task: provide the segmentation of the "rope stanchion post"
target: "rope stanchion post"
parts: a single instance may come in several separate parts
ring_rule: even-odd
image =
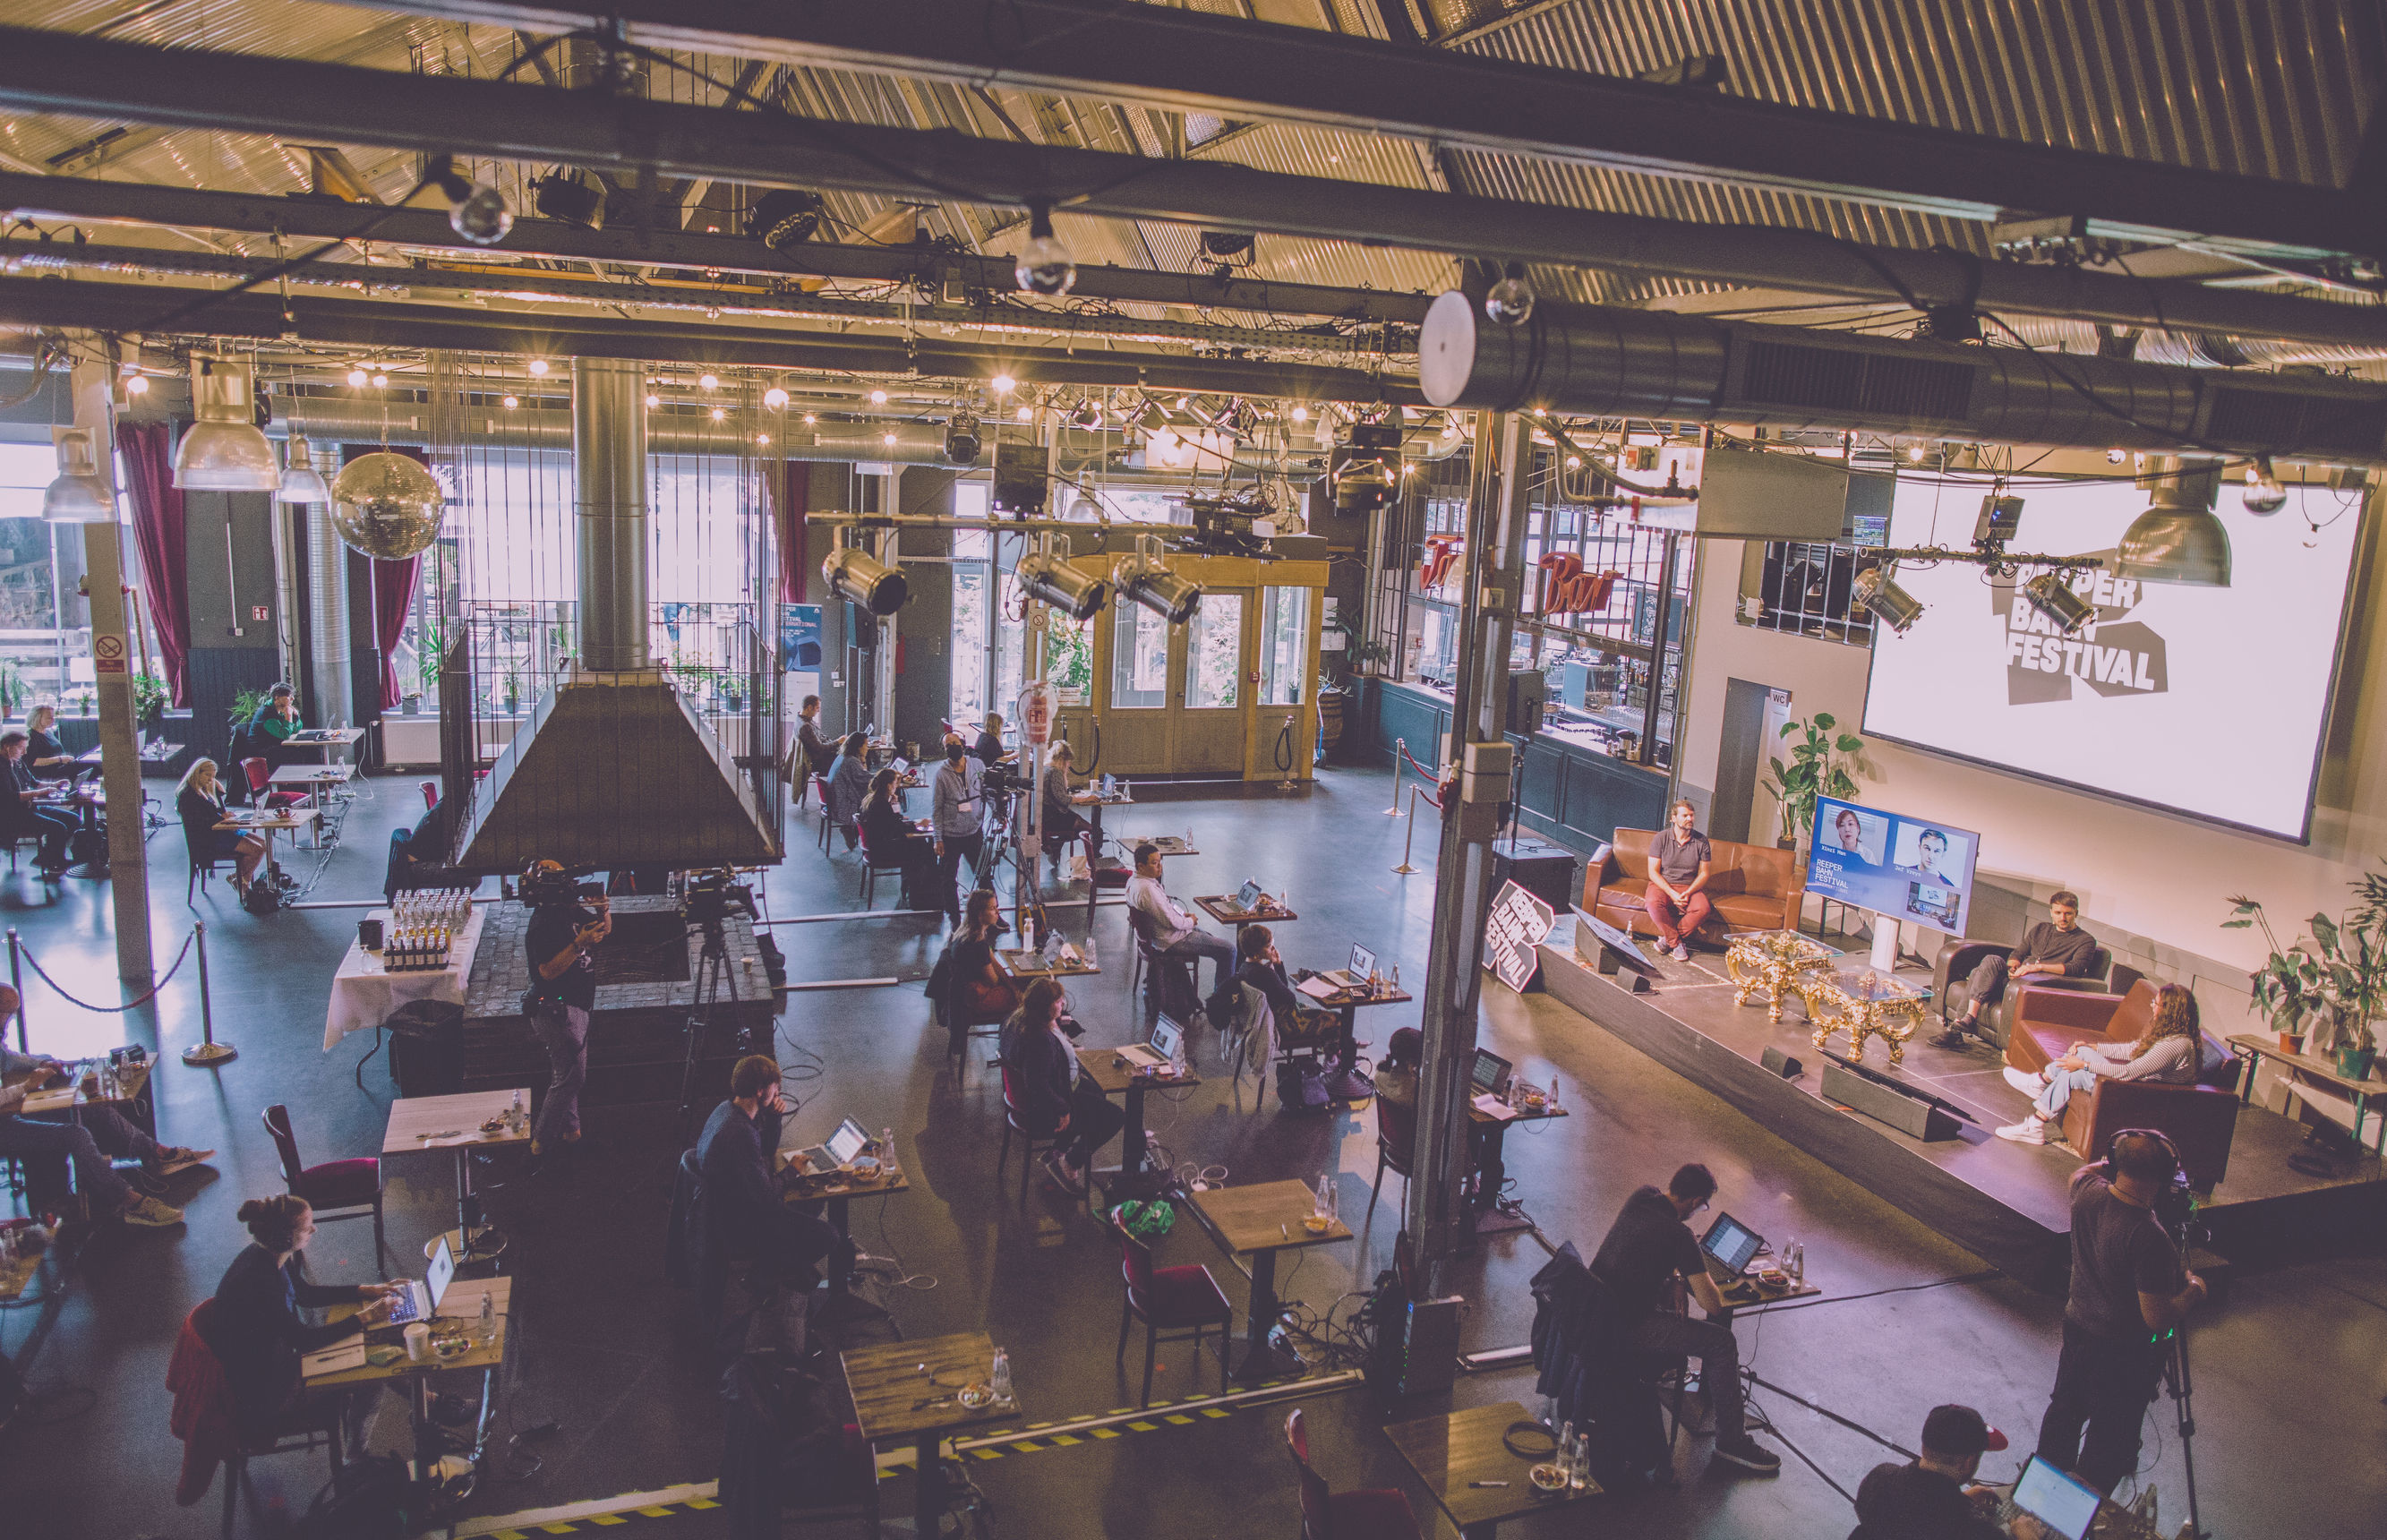
[[[1411,864],[1411,851],[1413,844],[1415,827],[1415,812],[1420,788],[1413,783],[1410,788],[1410,797],[1408,810],[1408,821],[1405,836],[1403,862],[1392,869],[1396,875],[1412,875],[1417,869]]]
[[[1405,738],[1396,738],[1396,746],[1395,766],[1395,779],[1390,805],[1383,812],[1389,816],[1398,816],[1402,812],[1399,796],[1403,764],[1407,757]]]
[[[202,1010],[203,1041],[183,1051],[182,1057],[185,1064],[196,1067],[216,1067],[236,1056],[236,1049],[227,1043],[219,1042],[212,1038],[211,1000],[209,989],[204,922],[197,922],[194,928]]]
[[[13,927],[6,931],[10,973],[10,984],[17,995],[19,1004],[15,1014],[19,1054],[29,1054],[24,991],[22,986],[19,931]]]

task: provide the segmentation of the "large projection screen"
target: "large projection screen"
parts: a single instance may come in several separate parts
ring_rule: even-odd
[[[1928,607],[1904,637],[1876,625],[1863,726],[1866,735],[2200,819],[2302,842],[2306,838],[2360,513],[2359,494],[2304,489],[2269,519],[2244,513],[2235,486],[2222,486],[2216,511],[2229,532],[2234,572],[2229,588],[2135,584],[2114,577],[2109,567],[2123,530],[2147,505],[2147,493],[2125,483],[2010,487],[2026,499],[2014,551],[2103,555],[2109,566],[2077,585],[2098,608],[2078,638],[2065,638],[2027,606],[2012,580],[1988,578],[1973,564],[1901,565],[1896,581]],[[1891,546],[1968,546],[1985,486],[1901,478],[1892,503]]]

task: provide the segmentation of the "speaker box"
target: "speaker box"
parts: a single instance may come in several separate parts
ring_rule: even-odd
[[[1786,1079],[1795,1079],[1801,1075],[1803,1067],[1800,1059],[1791,1057],[1778,1047],[1769,1046],[1762,1051],[1761,1061],[1763,1067]]]
[[[1821,1094],[1825,1100],[1848,1107],[1927,1142],[1954,1138],[1959,1130],[1956,1121],[1947,1113],[1933,1104],[1847,1069],[1834,1059],[1824,1066]]]

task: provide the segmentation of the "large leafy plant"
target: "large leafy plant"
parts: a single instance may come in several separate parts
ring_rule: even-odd
[[[1851,797],[1859,790],[1852,774],[1836,755],[1853,755],[1863,749],[1862,739],[1850,734],[1836,733],[1837,720],[1830,713],[1819,713],[1807,721],[1790,720],[1782,726],[1780,737],[1800,736],[1789,747],[1789,764],[1779,757],[1770,758],[1771,774],[1766,787],[1780,802],[1783,838],[1791,839],[1812,830],[1816,801],[1820,795],[1841,800]]]
[[[2231,897],[2232,918],[2222,923],[2224,928],[2261,928],[2269,953],[2265,966],[2251,976],[2252,1000],[2279,1031],[2311,1033],[2313,1050],[2370,1046],[2369,1023],[2387,1016],[2387,873],[2373,872],[2350,884],[2359,902],[2336,919],[2317,912],[2306,923],[2309,932],[2284,948],[2279,944],[2261,903],[2243,895]]]

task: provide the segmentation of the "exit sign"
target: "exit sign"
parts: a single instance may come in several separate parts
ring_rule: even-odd
[[[259,622],[267,621],[270,617],[269,606],[263,605],[252,605],[250,612],[250,620]]]

